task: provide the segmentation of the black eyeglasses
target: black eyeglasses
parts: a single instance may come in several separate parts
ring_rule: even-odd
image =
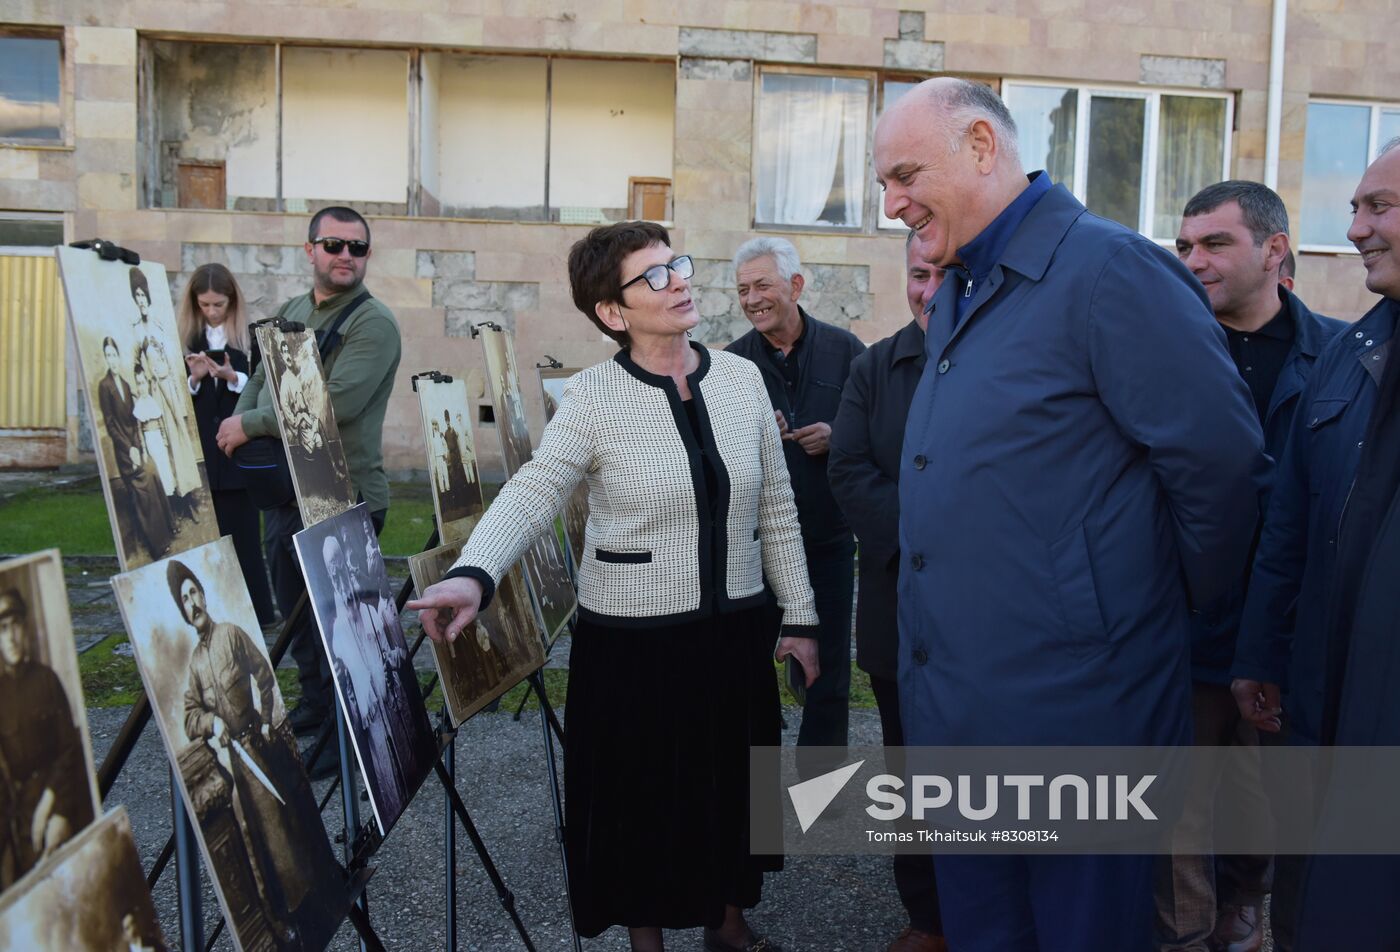
[[[672,259],[669,263],[655,265],[645,271],[640,275],[623,284],[619,290],[621,292],[632,285],[644,280],[652,290],[657,291],[665,290],[670,280],[669,272],[673,271],[683,279],[690,279],[694,273],[693,259],[688,254]]]
[[[326,253],[332,256],[338,256],[342,250],[348,247],[351,256],[355,258],[363,258],[367,256],[370,246],[368,241],[360,240],[349,240],[331,237],[321,237],[313,240],[311,244],[320,244]]]

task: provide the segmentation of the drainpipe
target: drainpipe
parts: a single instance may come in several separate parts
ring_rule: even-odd
[[[1284,65],[1286,45],[1287,0],[1273,0],[1273,8],[1267,107],[1265,164],[1264,177],[1265,183],[1269,188],[1277,190],[1279,161]]]

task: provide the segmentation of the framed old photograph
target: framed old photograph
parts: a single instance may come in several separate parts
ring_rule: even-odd
[[[454,728],[545,664],[544,650],[519,564],[503,577],[489,606],[461,636],[450,644],[433,643],[434,658],[440,677],[448,713]],[[410,557],[409,568],[418,593],[440,580],[458,559],[463,543],[459,541]]]
[[[518,367],[511,338],[503,331],[482,324],[476,328],[483,345],[487,379],[491,393],[497,433],[501,443],[507,479],[532,458],[532,445],[524,415]],[[553,532],[540,537],[524,554],[522,561],[536,607],[539,611],[547,645],[551,644],[569,621],[577,607],[576,595],[560,542]]]
[[[100,473],[119,559],[125,571],[214,540],[219,536],[164,266],[147,260],[138,266],[101,259],[92,251],[59,246],[57,250]]]
[[[583,558],[585,535],[588,513],[588,487],[586,482],[581,482],[575,489],[566,503],[563,518],[563,526],[571,560],[571,567],[575,576]],[[576,368],[539,367],[538,372],[547,424],[551,420],[561,401],[568,382],[580,370]]]
[[[118,807],[74,838],[40,866],[35,877],[0,898],[0,949],[34,952],[164,952],[168,948],[163,937],[132,834],[129,818],[124,807]]]
[[[439,757],[436,735],[429,722],[378,543],[366,504],[362,504],[295,534],[294,539],[318,627],[333,671],[333,680],[379,831],[386,836]]]
[[[240,949],[324,948],[348,909],[346,884],[321,820],[230,537],[213,543],[112,578],[113,585],[157,726],[173,766],[224,916]]]
[[[63,572],[56,549],[0,563],[0,892],[8,890],[96,819],[100,807]]]
[[[266,369],[266,379],[271,383],[274,406],[303,522],[308,526],[342,513],[355,504],[355,492],[351,482],[343,446],[324,379],[315,334],[310,331],[286,332],[266,323],[255,330]]]
[[[420,376],[416,382],[424,431],[427,459],[440,539],[445,544],[465,540],[484,507],[472,435],[467,419],[470,408],[465,381],[459,377],[447,381]]]

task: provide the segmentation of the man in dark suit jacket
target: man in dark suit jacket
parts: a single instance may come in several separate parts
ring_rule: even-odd
[[[827,471],[832,493],[859,541],[859,585],[856,614],[857,663],[869,676],[880,714],[884,746],[893,750],[905,744],[897,690],[898,627],[896,605],[898,580],[899,460],[909,408],[925,363],[924,345],[927,316],[924,311],[943,279],[944,271],[921,260],[922,244],[912,231],[906,240],[907,299],[914,319],[895,334],[876,343],[853,360],[831,436]],[[899,854],[894,857],[894,878],[911,923],[889,946],[887,952],[945,952],[932,856]],[[886,762],[892,772],[900,773],[900,766]]]

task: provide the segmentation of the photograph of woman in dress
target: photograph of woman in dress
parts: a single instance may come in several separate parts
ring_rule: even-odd
[[[121,568],[128,571],[168,555],[215,540],[220,535],[210,501],[189,392],[185,383],[173,309],[162,264],[147,261],[134,268],[122,262],[104,260],[89,250],[59,247],[58,257],[103,488]],[[138,364],[143,378],[137,382]]]
[[[190,402],[180,392],[181,382],[173,369],[166,346],[157,327],[151,320],[151,299],[147,279],[140,269],[134,267],[129,270],[129,284],[139,315],[132,328],[137,345],[134,358],[149,377],[156,407],[163,418],[162,426],[170,462],[168,478],[161,479],[173,512],[179,518],[196,519],[200,504],[198,492],[202,484],[198,466],[199,456],[195,454]]]

